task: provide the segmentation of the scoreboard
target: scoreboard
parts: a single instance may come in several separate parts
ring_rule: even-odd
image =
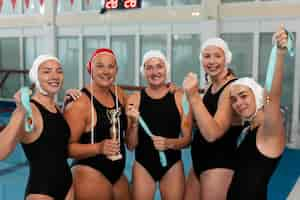
[[[115,9],[129,9],[140,8],[141,6],[141,0],[105,0],[104,7],[104,9],[108,10]]]

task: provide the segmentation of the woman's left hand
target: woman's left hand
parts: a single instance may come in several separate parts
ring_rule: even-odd
[[[284,27],[281,25],[278,31],[273,35],[273,39],[276,40],[276,41],[278,48],[282,49],[286,49],[288,41],[288,34]]]
[[[158,151],[163,151],[168,149],[168,147],[167,138],[159,136],[153,136],[152,138],[155,149],[160,150]]]
[[[66,90],[64,99],[64,103],[67,104],[68,102],[77,100],[81,95],[81,91],[77,89],[70,89]]]

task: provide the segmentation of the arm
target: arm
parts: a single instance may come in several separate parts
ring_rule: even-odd
[[[82,159],[98,155],[98,154],[111,155],[115,155],[119,150],[119,146],[118,142],[113,140],[109,139],[104,140],[98,143],[90,144],[80,144],[79,142],[81,135],[85,132],[90,131],[92,127],[96,124],[97,119],[95,111],[93,113],[95,121],[93,125],[91,123],[91,110],[89,98],[84,95],[81,95],[78,100],[74,102],[65,110],[64,115],[70,127],[71,131],[71,136],[69,146],[69,153],[70,157],[77,159]],[[102,133],[97,133],[100,134]]]
[[[78,89],[70,89],[66,90],[64,98],[62,107],[61,111],[63,112],[66,107],[72,102],[78,99],[81,95],[81,91]]]
[[[266,95],[264,107],[264,111],[263,136],[266,141],[270,140],[276,142],[276,146],[284,146],[284,137],[285,133],[280,109],[280,100],[282,92],[283,67],[284,63],[284,59],[286,52],[286,48],[287,42],[287,36],[282,26],[279,31],[275,35],[278,47],[277,52],[277,57],[274,75],[273,77],[271,89],[268,95],[266,90]]]
[[[1,140],[0,149],[0,160],[3,160],[8,157],[10,153],[14,150],[17,144],[20,140],[21,136],[24,132],[24,124],[25,110],[21,109],[22,108],[17,108],[12,114],[12,116],[7,126],[1,131],[0,136],[0,142]]]
[[[134,93],[128,97],[126,108],[126,112],[128,125],[126,132],[126,136],[125,136],[127,147],[129,150],[133,150],[138,144],[138,123],[139,111],[138,111],[140,99],[140,93]]]
[[[8,124],[0,133],[0,160],[3,160],[8,157],[10,153],[14,150],[17,144],[22,138],[25,132],[24,127],[24,120],[26,111],[25,110],[21,104],[20,90],[14,96],[14,97],[16,104],[16,108],[12,115]]]
[[[207,141],[212,142],[221,137],[231,125],[232,111],[230,104],[229,92],[228,87],[225,88],[220,97],[218,104],[218,109],[215,115],[211,116],[204,104],[202,98],[199,94],[198,89],[198,82],[197,78],[192,74],[188,74],[183,83],[185,91],[186,91],[188,100],[189,100],[194,117],[197,125],[204,137]]]

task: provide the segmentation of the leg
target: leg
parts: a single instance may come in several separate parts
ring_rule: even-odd
[[[53,200],[55,199],[47,195],[37,194],[29,194],[26,198],[26,200]]]
[[[211,169],[204,172],[200,175],[200,189],[201,199],[206,200],[225,200],[229,185],[230,185],[233,173],[233,171],[229,169],[219,168],[214,168],[216,169]]]
[[[186,200],[200,200],[200,184],[199,180],[196,175],[193,168],[192,167],[187,178],[185,189],[185,193],[184,198]]]
[[[156,187],[156,184],[152,177],[150,175],[142,165],[135,161],[133,168],[133,199],[136,200],[153,200],[154,198],[155,191]]]
[[[126,177],[127,176],[122,175],[118,181],[113,185],[113,199],[116,200],[130,200],[130,193],[128,181]]]
[[[160,189],[161,195],[163,200],[182,200],[184,196],[184,174],[182,161],[178,161],[172,166],[162,178],[160,182]]]
[[[113,192],[111,183],[98,171],[94,169],[87,166],[78,165],[78,166],[73,167],[73,176],[75,195],[75,199],[78,200],[112,200],[113,196],[112,195]]]

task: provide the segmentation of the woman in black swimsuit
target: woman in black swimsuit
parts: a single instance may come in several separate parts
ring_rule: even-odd
[[[133,168],[133,199],[138,200],[149,200],[154,198],[156,187],[156,182],[159,182],[159,186],[162,198],[166,200],[182,200],[184,193],[184,179],[183,164],[181,158],[181,149],[188,145],[191,139],[191,114],[183,114],[182,101],[183,92],[178,90],[174,93],[171,93],[165,83],[170,67],[164,55],[159,51],[155,50],[151,50],[144,55],[143,63],[141,67],[141,71],[148,83],[147,87],[140,92],[132,94],[128,99],[127,113],[129,120],[127,139],[129,149],[135,149],[135,160]],[[143,118],[151,131],[155,136],[149,137],[141,126],[138,126],[138,118],[139,114]],[[165,152],[167,165],[163,167],[159,157],[159,151]]]
[[[227,200],[267,200],[267,188],[270,178],[274,172],[285,147],[285,132],[280,107],[280,101],[282,90],[283,67],[286,50],[287,40],[287,34],[282,27],[275,35],[277,43],[277,54],[276,67],[270,91],[264,90],[257,82],[250,78],[242,78],[232,83],[230,90],[230,95],[232,107],[241,118],[250,122],[249,126],[245,132],[244,139],[240,141],[237,147],[237,156],[234,174],[229,190]]]
[[[30,71],[30,80],[35,83],[37,89],[31,100],[32,118],[34,127],[31,133],[26,133],[24,127],[26,109],[22,106],[20,98],[20,92],[17,92],[15,96],[16,106],[9,123],[5,129],[0,134],[0,158],[4,160],[14,149],[18,141],[21,142],[26,156],[29,162],[30,173],[26,190],[26,200],[73,200],[72,177],[70,169],[67,162],[68,152],[68,144],[70,133],[69,127],[59,110],[55,100],[55,96],[59,91],[62,86],[64,77],[60,61],[55,57],[47,55],[41,55],[35,61]]]
[[[197,76],[190,72],[186,77],[183,83],[184,90],[186,91],[196,123],[196,129],[191,146],[192,166],[187,182],[186,188],[185,199],[188,200],[198,199],[205,200],[225,200],[227,191],[233,174],[234,156],[236,145],[236,141],[242,129],[238,118],[234,114],[230,104],[229,93],[229,86],[236,78],[228,67],[231,61],[231,53],[225,41],[220,38],[210,38],[202,44],[200,58],[203,67],[211,82],[203,97],[201,97],[198,91],[198,83]]]
[[[76,200],[97,200],[101,199],[106,200],[125,200],[129,199],[129,186],[127,178],[123,173],[124,172],[126,156],[123,138],[127,125],[125,113],[123,105],[125,104],[125,96],[121,89],[113,85],[116,78],[118,68],[115,54],[110,49],[103,48],[95,50],[88,64],[88,70],[91,75],[91,82],[82,91],[83,95],[76,101],[71,103],[66,109],[64,113],[71,129],[71,142],[69,146],[69,150],[71,157],[76,158],[72,168],[74,177],[75,197]],[[121,135],[118,139],[112,139],[111,132],[113,128]],[[111,156],[122,155],[119,159],[115,160],[111,159]]]

